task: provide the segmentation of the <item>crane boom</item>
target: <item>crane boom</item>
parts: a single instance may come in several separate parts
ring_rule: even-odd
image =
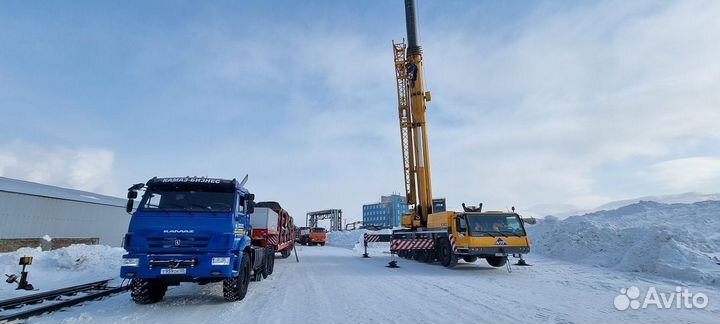
[[[398,108],[400,123],[406,195],[408,204],[412,206],[411,215],[411,221],[403,221],[403,225],[413,228],[427,226],[427,217],[432,211],[432,188],[426,122],[426,102],[431,100],[430,93],[424,90],[422,49],[419,43],[415,0],[405,0],[406,23],[408,42],[407,47],[404,42],[398,43],[393,42],[398,96]]]

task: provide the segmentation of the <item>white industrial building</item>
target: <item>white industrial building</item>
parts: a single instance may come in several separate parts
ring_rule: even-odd
[[[127,200],[88,192],[52,186],[9,178],[0,177],[0,218],[2,222],[0,226],[0,250],[9,251],[21,246],[37,246],[42,242],[44,248],[50,247],[54,248],[73,243],[96,243],[113,246],[120,246],[129,224],[130,216],[125,210]],[[49,242],[46,238],[53,238]]]

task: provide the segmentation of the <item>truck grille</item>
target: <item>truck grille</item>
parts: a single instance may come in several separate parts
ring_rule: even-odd
[[[148,237],[147,240],[149,248],[206,248],[208,245],[209,237]]]

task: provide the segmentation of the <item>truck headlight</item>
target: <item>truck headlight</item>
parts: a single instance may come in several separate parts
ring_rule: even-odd
[[[211,260],[211,265],[216,266],[226,266],[230,264],[230,257],[213,257]]]
[[[139,258],[123,258],[122,261],[122,266],[133,267],[137,267],[139,264]]]

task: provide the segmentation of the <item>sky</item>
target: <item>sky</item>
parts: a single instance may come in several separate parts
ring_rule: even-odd
[[[300,220],[307,211],[341,207],[346,220],[361,219],[362,204],[378,202],[381,194],[403,193],[403,177],[391,41],[405,38],[402,1],[2,1],[0,10],[0,176],[10,177],[123,197],[129,185],[156,177],[191,175],[240,179],[249,174],[248,188],[261,200],[277,200]],[[720,1],[437,1],[419,0],[420,41],[424,51],[426,88],[433,93],[427,111],[434,197],[446,197],[450,208],[482,202],[490,209],[503,210],[515,205],[521,213],[544,206],[590,208],[612,200],[687,192],[717,192],[720,181],[720,55]]]

